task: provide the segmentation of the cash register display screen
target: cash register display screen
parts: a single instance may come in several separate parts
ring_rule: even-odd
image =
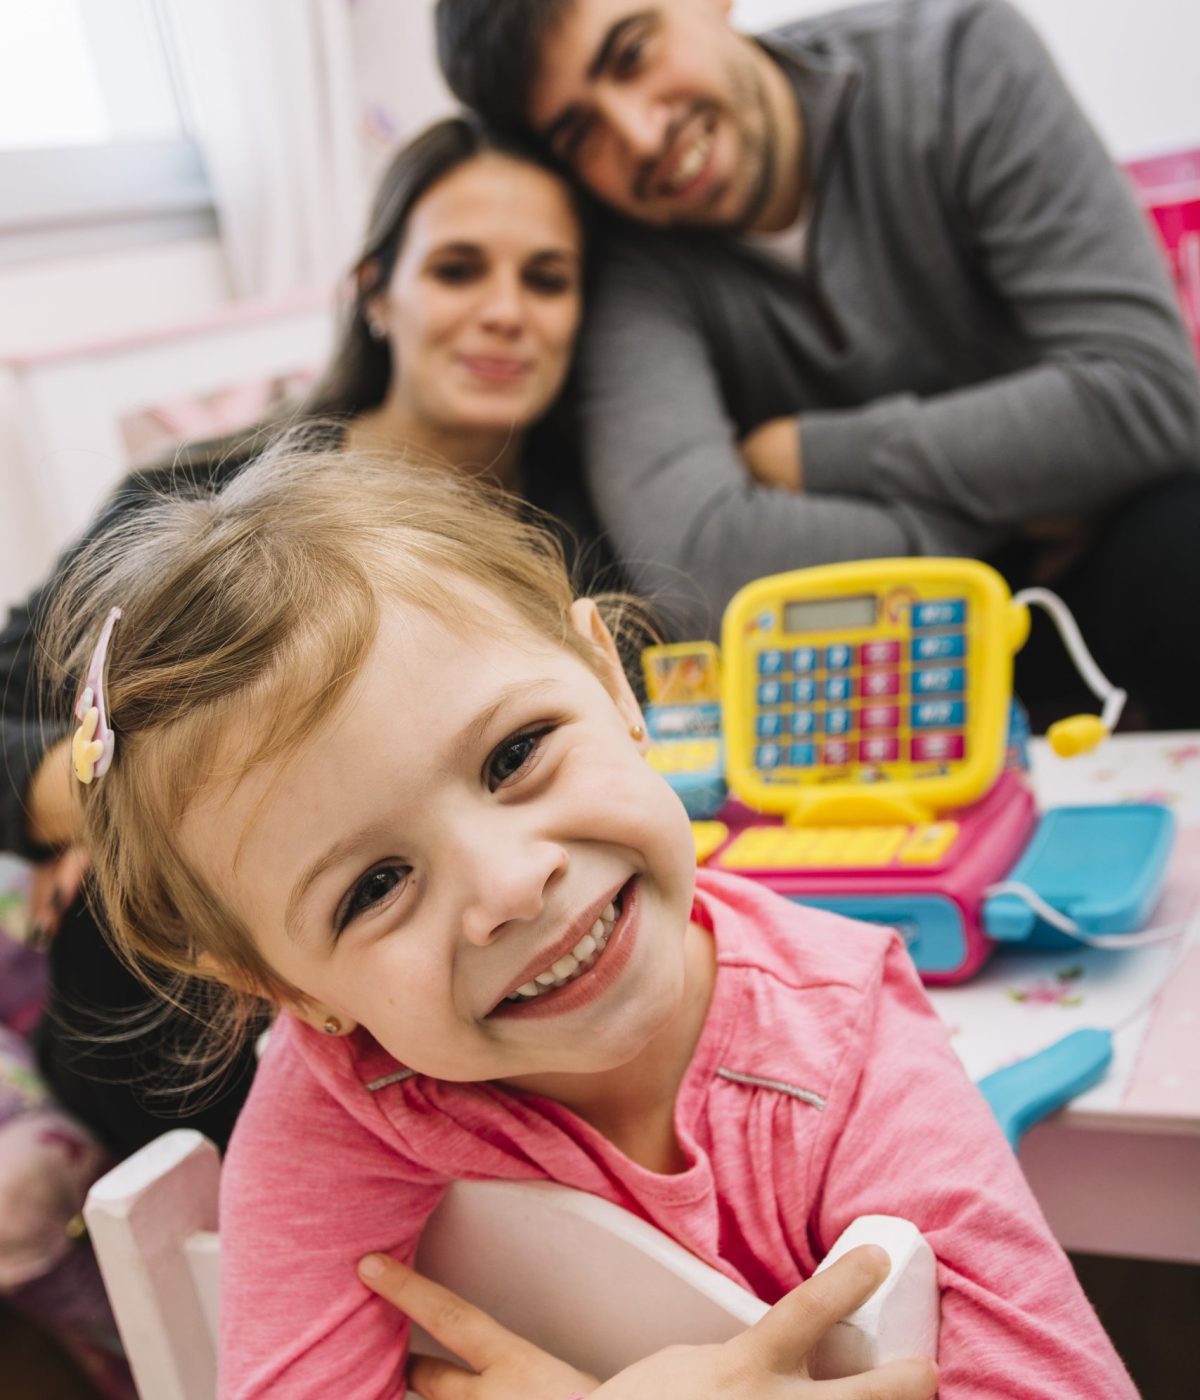
[[[877,621],[878,607],[875,595],[866,595],[810,601],[792,602],[783,605],[783,629],[786,634],[800,634],[813,631],[834,629],[845,630],[874,627]]]

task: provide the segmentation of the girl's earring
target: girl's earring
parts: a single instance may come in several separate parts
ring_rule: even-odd
[[[642,741],[645,737],[646,732],[643,725],[639,722],[635,722],[629,728],[630,737],[636,742]]]
[[[335,1036],[340,1034],[342,1029],[340,1020],[335,1016],[331,1014],[325,1018],[322,1028],[326,1034]]]

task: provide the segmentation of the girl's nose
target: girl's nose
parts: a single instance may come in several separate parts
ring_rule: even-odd
[[[467,897],[462,917],[462,930],[468,941],[482,946],[494,941],[510,923],[535,919],[542,911],[548,892],[567,867],[567,856],[563,846],[551,841],[537,841],[515,850],[511,847],[477,855],[461,873]]]

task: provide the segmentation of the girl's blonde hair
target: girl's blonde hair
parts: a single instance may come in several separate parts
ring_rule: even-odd
[[[103,620],[112,605],[124,610],[110,643],[105,684],[108,718],[117,740],[110,771],[80,793],[85,843],[92,857],[103,919],[118,952],[160,994],[197,1012],[229,1049],[263,1000],[302,1003],[304,998],[271,970],[222,896],[191,869],[177,840],[182,816],[202,788],[216,778],[225,782],[295,746],[330,713],[355,677],[375,637],[382,599],[393,599],[431,611],[453,625],[467,626],[471,614],[461,596],[464,581],[490,589],[536,634],[575,652],[595,670],[598,654],[570,622],[572,591],[558,541],[513,500],[456,472],[398,456],[309,450],[293,436],[245,469],[217,494],[166,495],[111,530],[77,557],[56,597],[45,635],[48,656],[78,682],[84,675]],[[184,992],[199,978],[207,987],[202,1012]],[[219,984],[199,961],[204,952],[221,971]],[[230,735],[248,740],[231,756]]]

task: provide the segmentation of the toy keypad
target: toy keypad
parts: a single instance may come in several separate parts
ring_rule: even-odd
[[[750,804],[771,811],[787,811],[795,802],[786,791],[836,784],[855,790],[867,806],[869,784],[911,785],[931,811],[980,797],[999,771],[1011,684],[1011,599],[1000,575],[973,560],[888,560],[795,571],[749,585],[729,604],[722,645],[731,788]]]
[[[727,869],[748,873],[843,870],[879,870],[919,866],[935,870],[944,866],[960,831],[956,822],[944,821],[911,825],[878,825],[825,827],[761,826],[744,829],[717,857],[716,864]]]

